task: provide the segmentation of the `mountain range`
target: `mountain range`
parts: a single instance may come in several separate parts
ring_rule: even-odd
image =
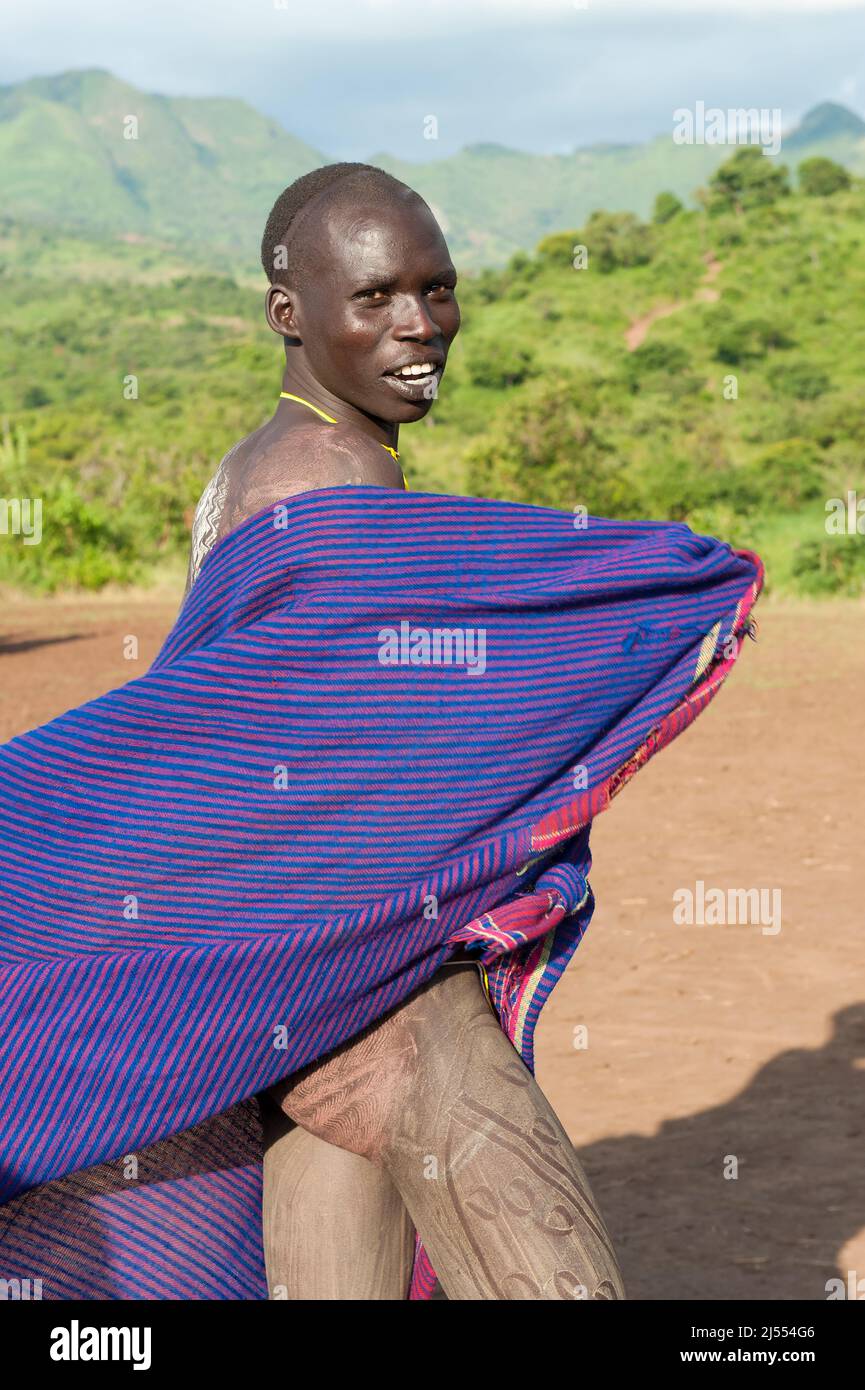
[[[196,255],[204,246],[251,270],[269,208],[281,189],[305,171],[335,161],[238,99],[170,97],[145,93],[102,70],[84,70],[37,78],[0,88],[0,169],[2,173],[2,214],[13,219],[103,237],[139,238],[179,246]],[[550,231],[579,227],[594,208],[628,209],[646,217],[659,190],[668,189],[687,202],[731,150],[722,145],[676,145],[668,133],[642,144],[586,146],[568,154],[544,155],[487,144],[472,145],[445,159],[415,164],[378,152],[368,158],[416,188],[436,210],[457,261],[468,267],[503,263],[517,248],[530,249]],[[780,159],[794,165],[810,155],[824,154],[865,175],[865,121],[845,107],[828,102],[815,107],[783,141]]]

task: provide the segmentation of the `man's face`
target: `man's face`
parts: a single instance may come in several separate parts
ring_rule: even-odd
[[[391,423],[411,423],[428,413],[444,370],[449,347],[460,326],[460,314],[455,295],[456,274],[442,233],[429,209],[417,198],[389,199],[377,205],[370,202],[338,205],[322,213],[305,286],[291,295],[295,322],[307,360],[316,378],[336,395],[370,415]],[[398,370],[408,365],[416,367],[413,373]]]

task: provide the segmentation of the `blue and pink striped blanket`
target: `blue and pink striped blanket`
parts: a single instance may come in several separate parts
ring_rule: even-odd
[[[347,487],[302,494],[251,518],[213,550],[157,660],[145,675],[8,743],[0,751],[0,1278],[43,1278],[43,1297],[266,1298],[260,1231],[260,1149],[255,1094],[352,1037],[427,981],[461,945],[481,958],[498,1020],[530,1068],[536,1017],[591,919],[589,825],[632,774],[701,712],[735,662],[763,576],[759,559],[673,523],[619,522],[494,501]],[[434,1277],[419,1249],[411,1296],[428,1296]]]

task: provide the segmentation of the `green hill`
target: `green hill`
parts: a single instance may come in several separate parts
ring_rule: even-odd
[[[185,244],[192,254],[197,245],[229,249],[241,260],[254,259],[267,211],[281,188],[301,174],[328,161],[325,155],[301,142],[239,100],[171,98],[144,93],[98,69],[35,79],[0,90],[0,163],[4,177],[4,212],[20,220],[73,228],[94,234],[129,233]],[[136,138],[125,138],[134,132],[128,118],[137,120]]]
[[[783,157],[797,161],[803,158],[818,155],[829,157],[862,173],[865,154],[865,122],[859,116],[837,103],[825,102],[809,111],[794,131],[784,140]]]
[[[771,589],[807,593],[860,592],[865,582],[865,536],[826,534],[826,502],[854,490],[865,503],[865,331],[865,181],[820,197],[764,182],[760,156],[744,193],[727,169],[712,189],[718,211],[681,211],[648,227],[626,214],[592,219],[581,228],[547,237],[534,255],[516,255],[506,268],[462,277],[459,291],[464,318],[437,404],[425,424],[403,431],[400,446],[412,490],[471,492],[624,517],[676,518],[765,555]],[[260,290],[179,254],[128,242],[103,243],[7,221],[0,228],[0,418],[0,497],[43,497],[45,534],[39,547],[0,537],[0,582],[39,588],[141,580],[184,555],[193,505],[223,452],[272,413],[281,379],[281,346],[263,324]],[[574,269],[574,246],[588,246],[588,267]]]
[[[65,228],[96,236],[134,235],[183,246],[190,253],[232,258],[237,270],[253,271],[266,215],[280,190],[298,175],[333,159],[305,144],[240,100],[168,97],[144,93],[101,70],[75,71],[0,88],[0,162],[4,175],[3,212],[14,219]],[[543,235],[560,227],[579,225],[596,207],[626,208],[647,217],[658,189],[667,188],[687,202],[731,150],[719,145],[676,145],[668,133],[644,144],[589,146],[561,155],[539,155],[488,144],[472,145],[450,157],[416,165],[380,152],[369,157],[419,190],[440,216],[454,253],[464,267],[503,264],[516,249],[533,247]],[[825,154],[865,174],[865,122],[845,108],[827,103],[814,109],[785,141],[780,158],[790,149],[797,162],[811,154]]]

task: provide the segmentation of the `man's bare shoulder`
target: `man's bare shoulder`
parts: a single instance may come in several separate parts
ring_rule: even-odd
[[[246,518],[286,497],[317,489],[350,485],[383,487],[404,490],[404,481],[400,465],[379,442],[346,427],[313,423],[297,427],[273,441],[256,441],[257,447],[240,450],[230,464],[225,510],[220,527],[221,535],[234,529]]]

